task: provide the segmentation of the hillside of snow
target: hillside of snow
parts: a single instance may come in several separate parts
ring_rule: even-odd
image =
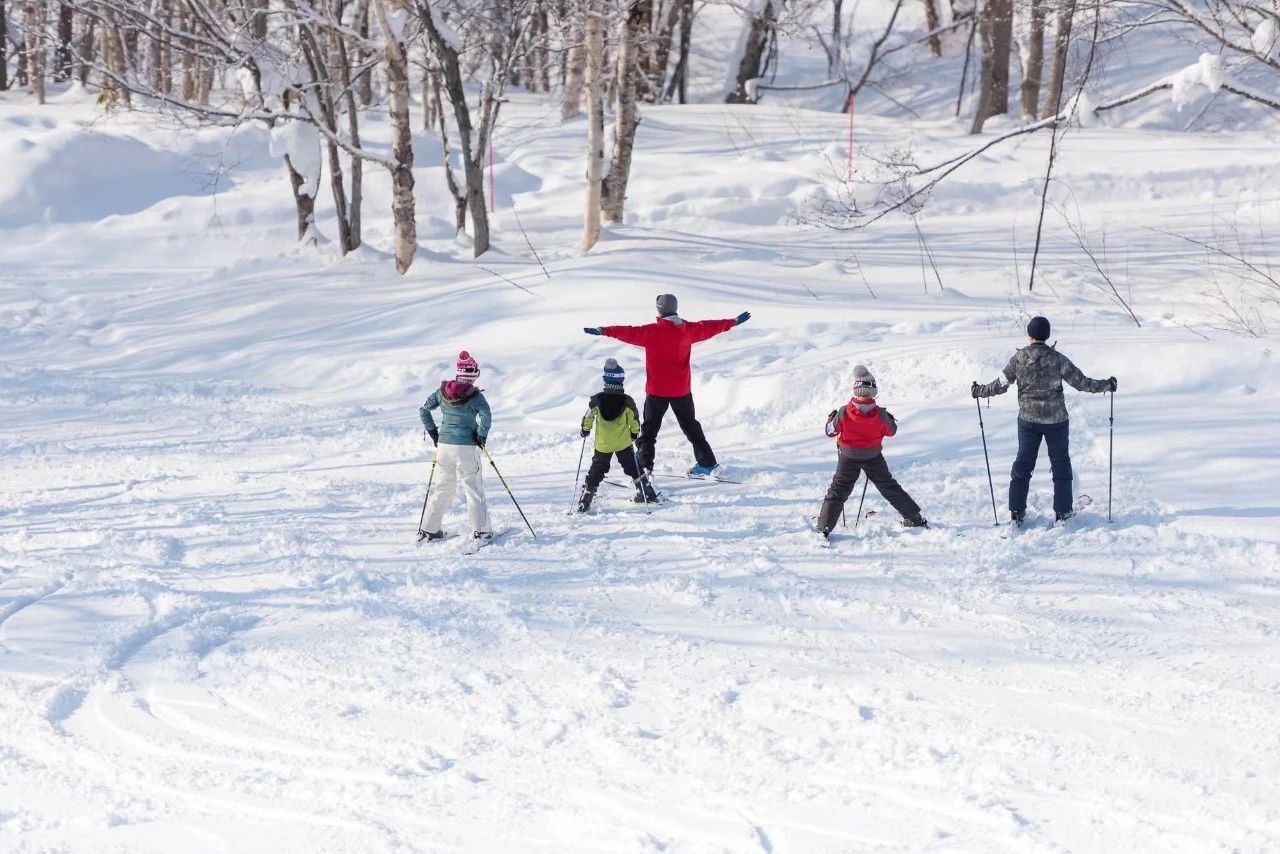
[[[584,128],[540,100],[515,95],[497,131],[495,250],[476,261],[454,236],[436,147],[423,139],[418,172],[422,253],[403,279],[390,264],[389,181],[369,176],[365,250],[350,258],[296,246],[289,186],[264,130],[189,129],[149,115],[102,116],[87,94],[64,92],[42,109],[0,92],[0,401],[0,849],[8,851],[1220,851],[1264,852],[1280,845],[1280,473],[1277,328],[1256,339],[1229,333],[1206,249],[1182,238],[1275,234],[1280,224],[1275,125],[1227,134],[1110,127],[1072,129],[1064,140],[1054,204],[1076,220],[1138,321],[1115,299],[1056,209],[1051,211],[1034,292],[1025,290],[1047,138],[1029,137],[979,160],[942,186],[918,220],[888,218],[868,232],[841,232],[798,223],[847,167],[847,117],[779,104],[644,108],[625,223],[579,256]],[[684,480],[692,456],[671,417],[658,441],[658,485],[672,501],[648,516],[606,484],[594,515],[570,516],[582,412],[609,355],[626,366],[630,393],[643,394],[643,354],[581,327],[649,321],[657,293],[677,293],[686,318],[754,317],[694,351],[698,415],[735,484]],[[1116,376],[1113,523],[1107,523],[1108,397],[1068,392],[1077,491],[1094,499],[1069,530],[1052,529],[1047,459],[1032,480],[1031,527],[1008,540],[994,527],[971,381],[994,379],[1034,313],[1050,317],[1058,344],[1090,377]],[[499,525],[519,530],[476,555],[413,541],[431,456],[416,410],[464,348],[478,358],[495,421],[489,448],[538,535],[531,538],[491,470],[485,484]],[[872,489],[866,518],[830,550],[808,532],[835,463],[821,426],[859,363],[869,365],[902,428],[885,455],[933,527],[907,533]],[[970,146],[953,121],[857,116],[855,158],[906,144],[941,160]],[[1013,394],[982,405],[1000,518],[1016,439]],[[335,233],[322,203],[318,230]],[[445,525],[464,525],[460,502]]]

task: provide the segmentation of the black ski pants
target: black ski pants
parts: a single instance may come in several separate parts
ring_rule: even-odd
[[[854,489],[860,473],[864,473],[885,499],[905,518],[915,518],[920,514],[920,508],[898,482],[894,479],[882,454],[878,454],[870,459],[860,460],[842,450],[835,472],[821,508],[817,523],[818,529],[829,531],[834,529],[846,502]]]
[[[692,446],[697,464],[701,466],[713,467],[717,464],[715,455],[696,416],[692,393],[679,397],[663,397],[647,395],[644,404],[640,437],[637,442],[640,466],[648,471],[653,469],[657,436],[668,409],[672,410],[682,431]]]
[[[612,459],[616,456],[624,472],[633,480],[639,477],[639,472],[635,455],[631,447],[612,453],[594,451],[585,482],[585,491],[591,493],[595,492],[610,468]]]
[[[1069,450],[1069,420],[1053,424],[1041,424],[1018,418],[1018,451],[1012,467],[1008,502],[1010,511],[1023,512],[1026,508],[1031,477],[1035,467],[1042,438],[1047,446],[1051,467],[1053,487],[1053,504],[1055,513],[1066,513],[1071,511],[1073,506],[1073,474]]]

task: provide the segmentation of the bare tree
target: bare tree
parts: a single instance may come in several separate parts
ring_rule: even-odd
[[[8,10],[6,0],[0,0],[0,91],[8,90]]]
[[[1042,119],[1056,114],[1060,109],[1077,0],[1058,0],[1055,29],[1053,58],[1043,110]]]
[[[773,0],[765,0],[759,11],[752,14],[747,25],[747,33],[735,78],[733,87],[726,97],[726,103],[743,104],[753,100],[749,91],[750,82],[763,76],[767,68],[768,50],[772,40],[776,37],[776,15]]]
[[[444,93],[452,107],[459,138],[468,208],[471,214],[473,229],[473,252],[478,257],[490,248],[489,220],[485,204],[482,157],[488,138],[488,128],[483,119],[478,129],[473,126],[471,110],[467,100],[460,60],[460,56],[463,46],[457,32],[438,16],[433,0],[417,0],[418,17],[427,35],[444,84]]]
[[[617,223],[623,222],[626,193],[630,175],[633,149],[639,121],[636,102],[641,75],[636,56],[637,45],[646,28],[646,4],[637,2],[619,22],[616,59],[616,72],[617,76],[614,144],[610,166],[602,188],[604,217],[606,222]]]
[[[384,57],[388,84],[389,113],[392,130],[392,154],[395,164],[391,171],[393,190],[392,206],[395,234],[395,256],[398,273],[404,274],[409,269],[417,248],[414,190],[412,132],[410,113],[408,46],[405,37],[406,11],[403,0],[375,0],[376,15],[385,41]]]
[[[584,88],[587,94],[588,121],[587,126],[588,148],[584,210],[584,227],[579,250],[585,253],[590,251],[598,241],[601,227],[601,202],[604,152],[604,12],[601,0],[585,0],[583,27],[585,62]]]
[[[1039,116],[1039,102],[1043,64],[1045,21],[1045,0],[1029,0],[1030,4],[1029,14],[1030,18],[1027,39],[1026,52],[1023,58],[1023,76],[1021,86],[1021,113],[1024,121],[1032,121]]]
[[[1007,113],[1008,107],[1009,68],[1011,55],[1013,5],[1011,0],[985,0],[980,20],[979,29],[981,49],[981,68],[978,100],[970,133],[980,133],[987,119]]]
[[[25,0],[23,11],[23,22],[26,64],[28,85],[35,96],[38,104],[44,104],[46,95],[45,84],[46,80],[45,33],[46,24],[45,15],[45,5],[43,0]]]

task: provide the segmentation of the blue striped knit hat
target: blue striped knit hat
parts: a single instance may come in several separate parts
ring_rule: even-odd
[[[608,358],[604,364],[603,371],[603,383],[606,390],[613,389],[621,390],[623,388],[625,379],[625,371],[614,358]]]

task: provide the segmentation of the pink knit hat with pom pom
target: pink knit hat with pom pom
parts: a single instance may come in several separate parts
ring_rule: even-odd
[[[469,385],[474,383],[478,378],[480,374],[480,369],[479,365],[466,350],[460,352],[456,365],[456,382]]]

